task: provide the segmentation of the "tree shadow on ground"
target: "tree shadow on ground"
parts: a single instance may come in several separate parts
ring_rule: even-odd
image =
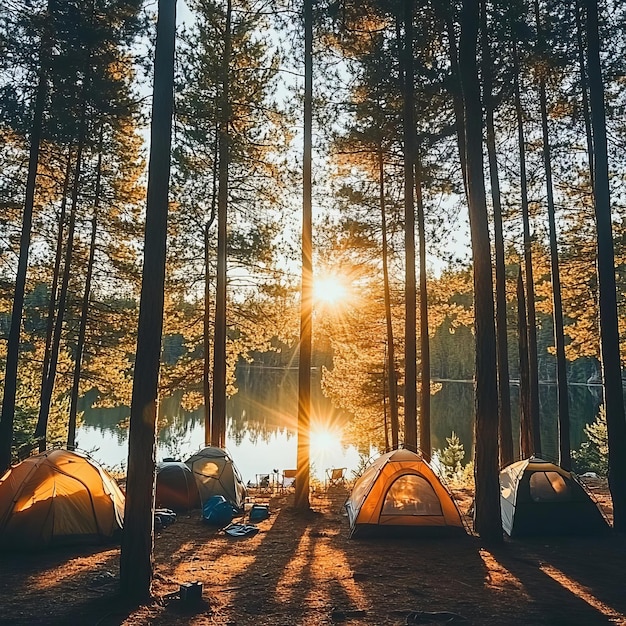
[[[623,583],[623,557],[626,539],[618,536],[588,537],[567,536],[563,537],[547,537],[508,541],[502,548],[492,551],[493,557],[508,571],[510,576],[519,580],[532,602],[537,624],[562,625],[577,625],[626,623],[626,600]]]

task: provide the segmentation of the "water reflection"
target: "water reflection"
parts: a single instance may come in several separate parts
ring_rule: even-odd
[[[227,446],[246,481],[255,479],[256,474],[296,467],[297,373],[293,371],[250,369],[241,374],[238,381],[239,391],[227,404]],[[322,395],[318,380],[314,377],[312,388],[312,425],[316,432],[312,439],[312,472],[322,480],[327,467],[342,467],[355,471],[360,461],[358,450],[369,450],[369,441],[340,441],[340,433],[346,418]],[[96,394],[87,394],[83,402],[84,420],[77,434],[78,444],[106,466],[124,468],[127,460],[128,407],[90,408]],[[440,391],[433,396],[431,404],[433,449],[446,447],[446,439],[454,431],[464,445],[467,461],[472,455],[474,405],[473,386],[470,381],[444,382]],[[204,445],[204,419],[202,409],[187,411],[182,408],[179,395],[162,400],[160,407],[157,446],[157,460],[169,457],[184,459]],[[599,406],[598,399],[584,386],[570,386],[571,439],[573,448],[578,448],[583,438],[583,427],[594,420]],[[550,459],[556,459],[558,455],[556,389],[555,385],[545,384],[540,386],[540,396],[543,455]],[[517,455],[519,426],[518,387],[512,386],[513,429]]]

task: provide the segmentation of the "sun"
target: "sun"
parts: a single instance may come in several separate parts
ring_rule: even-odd
[[[324,422],[315,422],[311,424],[310,439],[310,452],[313,460],[323,464],[327,464],[332,463],[335,458],[341,455],[342,447],[342,430],[335,425]]]
[[[311,438],[311,448],[316,452],[325,452],[337,445],[340,435],[328,429],[319,428],[312,431],[310,436]]]
[[[314,297],[316,301],[331,305],[336,304],[346,299],[347,293],[347,288],[343,278],[336,275],[329,275],[327,276],[317,277],[314,282]]]

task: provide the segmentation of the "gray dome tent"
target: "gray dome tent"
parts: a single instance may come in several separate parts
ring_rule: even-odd
[[[582,485],[573,474],[551,463],[535,457],[508,465],[500,473],[501,513],[503,530],[510,536],[535,535],[597,534],[608,530],[609,526],[598,508]]]
[[[175,511],[184,511],[200,507],[200,498],[196,481],[192,472],[188,465],[182,462],[170,461],[165,461],[157,464],[156,475],[156,506],[169,508]]]
[[[239,510],[243,511],[246,496],[247,492],[241,476],[229,454],[223,449],[215,447],[206,447],[196,453],[185,462],[192,472],[196,481],[202,504],[214,495],[221,495]]]

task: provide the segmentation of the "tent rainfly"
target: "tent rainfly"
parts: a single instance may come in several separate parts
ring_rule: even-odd
[[[184,463],[192,470],[203,505],[211,496],[222,495],[237,509],[243,512],[247,491],[240,474],[229,454],[223,449],[209,446],[197,452]]]
[[[182,462],[172,461],[158,463],[156,470],[156,495],[155,499],[157,507],[169,508],[175,511],[185,511],[200,507],[200,498],[195,478],[189,466]]]
[[[104,542],[115,537],[122,530],[124,511],[124,495],[114,479],[92,459],[80,453],[61,449],[55,449],[28,458],[8,470],[0,479],[0,547],[6,549],[35,549],[48,546]]]
[[[499,475],[501,499],[501,512],[503,529],[510,536],[537,535],[594,534],[607,531],[609,526],[598,508],[584,488],[574,475],[556,465],[536,457],[513,463],[502,470]]]
[[[369,466],[357,480],[345,505],[350,523],[351,536],[367,533],[404,530],[414,532],[423,532],[428,529],[465,531],[459,512],[450,494],[424,459],[419,455],[407,449],[399,449],[382,455]]]

